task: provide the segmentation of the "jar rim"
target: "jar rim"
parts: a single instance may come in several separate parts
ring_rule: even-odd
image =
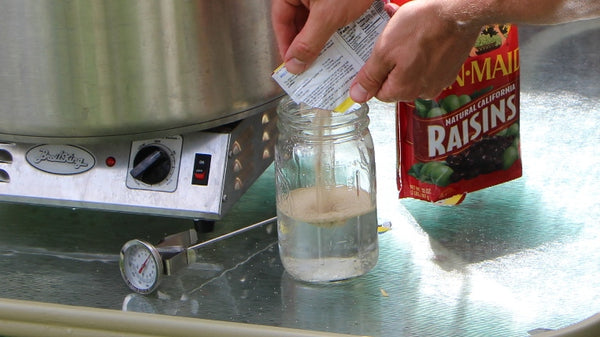
[[[340,140],[350,137],[356,137],[362,134],[364,130],[368,130],[369,120],[367,104],[357,104],[351,108],[344,112],[336,112],[329,110],[314,108],[302,103],[297,103],[287,96],[282,99],[277,109],[278,119],[277,124],[281,134],[288,134],[297,136],[302,138],[306,141],[329,141],[332,139]]]
[[[343,115],[355,112],[356,110],[360,110],[366,107],[368,107],[366,103],[355,103],[351,106],[346,111],[342,112],[324,109],[314,107],[302,102],[298,103],[293,100],[289,95],[284,95],[280,101],[279,105],[291,105],[296,110],[302,111],[309,110],[318,110],[331,111],[337,114]]]
[[[367,116],[369,109],[368,105],[365,103],[360,104],[356,103],[344,112],[340,112],[312,107],[304,103],[297,103],[288,96],[286,95],[281,100],[278,106],[277,111],[280,119],[284,119],[286,123],[298,124],[323,125],[322,123],[317,122],[321,120],[327,120],[327,127],[333,127],[353,121]]]

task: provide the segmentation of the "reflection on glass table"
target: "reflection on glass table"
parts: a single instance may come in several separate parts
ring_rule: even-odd
[[[444,207],[414,200],[398,200],[395,182],[396,167],[395,154],[394,105],[371,101],[371,131],[375,144],[377,171],[379,224],[391,222],[392,228],[379,236],[380,256],[377,266],[361,278],[326,284],[310,284],[292,280],[284,271],[279,259],[275,227],[266,226],[197,250],[196,261],[177,274],[165,279],[157,291],[149,296],[133,295],[120,278],[117,260],[120,246],[132,237],[157,242],[161,237],[189,228],[189,223],[180,220],[39,207],[2,205],[3,222],[0,226],[0,279],[4,297],[123,310],[373,336],[524,336],[537,329],[557,329],[578,322],[600,311],[600,207],[600,155],[598,145],[600,141],[600,38],[600,20],[548,27],[521,27],[521,142],[524,173],[522,178],[469,195],[460,206]],[[219,227],[204,240],[275,215],[273,170],[271,166]]]
[[[599,96],[600,60],[597,54],[600,42],[587,38],[599,33],[600,25],[597,21],[551,27],[523,27],[521,40],[522,76],[521,128],[524,176],[517,180],[468,195],[463,204],[455,207],[443,207],[413,200],[397,200],[395,187],[394,132],[390,130],[395,106],[378,102],[371,102],[371,130],[376,143],[378,178],[379,222],[392,222],[392,230],[380,236],[381,254],[378,266],[366,276],[349,281],[329,284],[311,284],[295,281],[284,272],[279,262],[275,243],[232,270],[223,267],[199,289],[189,286],[195,292],[145,299],[167,310],[177,310],[178,314],[377,336],[411,335],[452,336],[508,335],[523,336],[539,328],[555,329],[580,321],[600,311],[600,250],[598,246],[600,206],[596,191],[600,186],[600,156],[596,147],[600,138]]]

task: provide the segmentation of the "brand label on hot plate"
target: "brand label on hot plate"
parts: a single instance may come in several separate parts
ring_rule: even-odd
[[[63,175],[71,175],[83,173],[94,167],[95,163],[95,159],[93,155],[83,148],[71,145],[45,144],[33,147],[26,152],[26,159],[28,163],[37,169],[49,173]]]

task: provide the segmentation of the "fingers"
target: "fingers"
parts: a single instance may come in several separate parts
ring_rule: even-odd
[[[316,59],[330,37],[334,34],[337,29],[337,25],[333,25],[331,21],[323,18],[320,12],[313,9],[307,19],[306,23],[302,29],[295,37],[291,43],[284,57],[285,66],[289,72],[297,74],[302,72]]]
[[[358,103],[363,103],[375,96],[387,78],[388,73],[392,70],[383,63],[375,63],[377,58],[371,56],[356,76],[350,88],[350,96],[352,100]]]
[[[413,97],[418,96],[419,90],[416,90],[416,86],[406,86],[405,69],[399,69],[397,62],[393,57],[394,52],[390,48],[389,39],[382,36],[377,43],[371,55],[354,80],[350,89],[350,96],[352,100],[359,103],[363,103],[374,97],[384,101],[394,101],[403,100],[403,96],[407,101]],[[396,3],[390,2],[383,7],[391,18],[401,6]]]
[[[310,9],[310,14],[306,20],[306,23],[295,37],[293,41],[290,45],[284,57],[285,65],[288,71],[294,74],[302,73],[316,59],[327,42],[339,27],[343,26],[346,22],[339,13],[332,13],[323,5],[320,7],[316,5]]]
[[[420,75],[421,68],[427,66],[424,59],[417,56],[412,52],[404,50],[403,45],[396,43],[394,39],[384,32],[380,37],[375,46],[372,53],[363,66],[357,74],[351,86],[349,94],[353,101],[359,103],[363,103],[374,97],[384,101],[390,101],[411,100],[423,94],[423,87],[427,84]]]
[[[374,97],[386,102],[401,101],[411,101],[419,97],[429,99],[438,96],[447,86],[452,84],[474,41],[470,36],[471,32],[454,33],[457,25],[451,20],[433,20],[423,19],[433,17],[432,13],[437,13],[439,9],[437,5],[428,2],[412,1],[401,6],[385,5],[392,17],[376,43],[373,52],[352,83],[350,90],[350,96],[355,102],[362,103]]]
[[[386,12],[390,17],[393,16],[400,6],[394,3],[388,3],[384,5],[384,9]]]
[[[418,60],[406,60],[406,64],[412,65],[407,67],[403,64],[389,61],[374,54],[374,56],[370,57],[355,78],[351,86],[349,94],[353,101],[360,103],[364,103],[374,97],[385,102],[412,101],[418,98],[431,99],[439,95],[445,87],[451,84],[452,80],[443,80],[439,78],[432,78],[426,75],[423,70],[429,66]]]
[[[277,44],[281,56],[285,61],[285,56],[292,42],[301,29],[308,16],[308,10],[300,4],[296,4],[286,1],[272,1],[271,12],[271,17],[273,29],[274,30]]]
[[[336,30],[359,18],[372,4],[373,0],[353,0],[341,5],[339,0],[273,0],[273,12],[274,27],[280,50],[284,50],[283,57],[287,70],[292,73],[297,74],[305,70],[318,56],[326,43]]]

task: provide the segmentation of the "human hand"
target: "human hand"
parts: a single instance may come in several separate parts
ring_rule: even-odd
[[[374,97],[384,101],[411,101],[417,98],[433,98],[453,82],[463,63],[466,59],[479,33],[481,26],[456,21],[443,1],[411,1],[401,6],[387,3],[386,8],[391,18],[375,45],[373,52],[354,80],[350,90],[350,96],[355,102],[362,103]]]
[[[295,74],[303,72],[317,57],[330,37],[334,34],[336,30],[358,19],[372,4],[373,0],[273,0],[271,9],[273,28],[275,33],[279,51],[288,71]]]

